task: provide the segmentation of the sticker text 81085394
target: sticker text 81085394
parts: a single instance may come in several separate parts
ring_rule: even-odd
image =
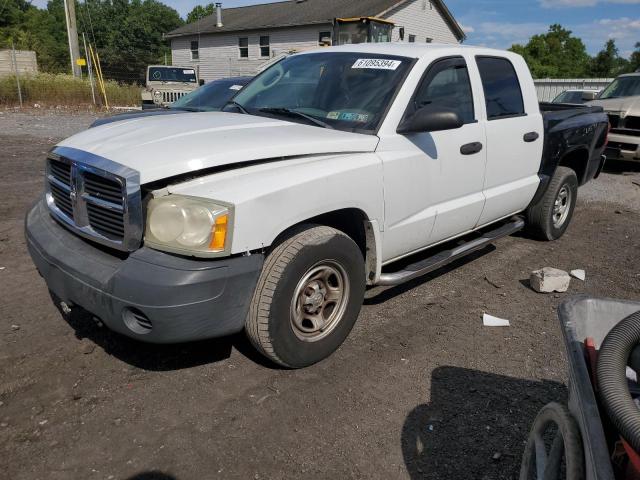
[[[395,70],[399,67],[402,62],[400,60],[382,59],[359,59],[353,64],[352,69],[372,69],[391,70]]]

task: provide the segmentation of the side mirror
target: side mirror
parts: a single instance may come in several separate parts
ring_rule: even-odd
[[[582,94],[582,100],[585,101],[589,101],[593,100],[597,97],[598,93],[597,91],[583,91]]]
[[[204,79],[199,79],[199,86],[203,86],[205,83]]]
[[[410,133],[433,132],[460,128],[465,124],[456,111],[454,111],[432,106],[426,106],[416,111],[411,117],[401,123],[396,132],[402,134]]]

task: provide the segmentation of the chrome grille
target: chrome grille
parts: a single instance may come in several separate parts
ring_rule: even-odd
[[[176,101],[188,93],[189,92],[180,92],[164,91],[163,94],[163,103],[172,103]]]
[[[56,147],[50,155],[47,161],[46,201],[53,215],[68,227],[83,236],[112,247],[126,251],[132,251],[140,246],[142,235],[141,199],[138,172],[93,154],[66,147]]]

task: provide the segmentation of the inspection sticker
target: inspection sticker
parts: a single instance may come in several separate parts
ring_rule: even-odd
[[[352,69],[376,69],[391,70],[395,70],[399,67],[402,62],[400,60],[378,59],[359,59],[353,64]]]
[[[195,70],[191,70],[193,69],[189,70],[183,70],[183,74],[195,74]]]
[[[233,85],[229,87],[229,90],[233,90],[238,91],[242,89],[244,87],[241,85]]]

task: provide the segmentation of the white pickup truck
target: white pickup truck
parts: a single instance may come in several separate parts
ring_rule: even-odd
[[[46,158],[46,192],[26,216],[26,234],[31,255],[49,288],[65,308],[85,308],[114,331],[145,341],[160,343],[191,341],[245,331],[257,349],[277,364],[293,368],[308,366],[328,356],[344,341],[356,321],[367,286],[400,284],[433,270],[496,239],[523,228],[542,239],[553,240],[561,236],[569,225],[580,185],[599,175],[609,122],[600,108],[538,104],[532,78],[522,57],[508,52],[454,45],[369,44],[344,46],[293,55],[264,71],[235,96],[221,112],[135,118],[92,128],[57,144]]]

